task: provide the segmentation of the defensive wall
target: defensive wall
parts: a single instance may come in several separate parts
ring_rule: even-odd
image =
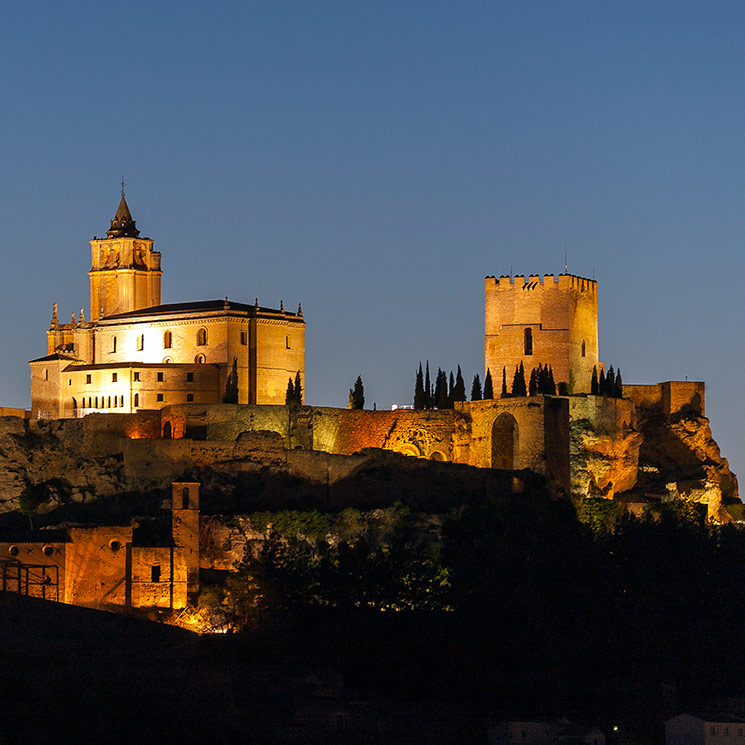
[[[669,417],[683,410],[701,416],[705,416],[705,381],[668,381],[651,385],[623,385],[624,396],[632,401],[638,408],[656,410]]]

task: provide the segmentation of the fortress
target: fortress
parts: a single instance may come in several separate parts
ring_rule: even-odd
[[[623,398],[590,394],[593,371],[605,369],[598,358],[597,282],[574,275],[485,278],[484,370],[492,375],[495,398],[456,402],[448,409],[370,411],[285,404],[288,380],[299,376],[305,390],[304,314],[223,300],[161,305],[161,262],[151,239],[141,238],[123,195],[106,238],[91,240],[90,313],[61,324],[55,307],[48,333],[48,354],[31,362],[31,417],[0,416],[0,511],[17,510],[26,494],[41,495],[41,503],[86,501],[125,494],[157,494],[172,489],[172,528],[155,539],[137,524],[69,529],[55,536],[50,530],[0,542],[3,587],[74,603],[99,606],[182,608],[198,586],[198,568],[215,566],[200,558],[199,481],[205,494],[253,473],[296,485],[294,498],[305,507],[323,510],[371,502],[396,489],[354,480],[367,466],[403,477],[403,462],[420,466],[426,488],[426,468],[435,469],[444,483],[470,483],[471,494],[518,493],[538,478],[555,498],[619,500],[623,509],[639,513],[649,504],[678,498],[703,504],[710,520],[729,521],[728,505],[739,503],[736,481],[711,434],[705,414],[705,383],[673,381],[649,385],[623,385]],[[538,365],[551,368],[561,395],[499,396],[502,370],[509,381],[521,363],[527,376]]]

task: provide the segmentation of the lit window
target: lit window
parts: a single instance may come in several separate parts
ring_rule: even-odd
[[[163,402],[164,400],[164,394],[160,393],[156,395],[156,400],[159,402]]]
[[[117,382],[118,378],[118,373],[114,372],[113,374],[112,372],[112,382]]]
[[[157,375],[157,382],[163,382],[164,380],[164,373],[162,372],[158,372]]]
[[[168,349],[172,347],[172,334],[169,330],[164,333],[163,347]]]
[[[140,372],[134,372],[134,381],[139,382],[140,380]]]
[[[197,332],[196,343],[199,347],[207,344],[207,333],[206,329],[201,329]]]
[[[533,346],[532,329],[526,328],[524,331],[524,355],[533,355]]]

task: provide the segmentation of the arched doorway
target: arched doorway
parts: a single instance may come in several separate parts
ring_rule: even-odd
[[[163,439],[172,439],[172,426],[170,421],[166,421],[163,427]]]
[[[518,450],[518,429],[515,417],[507,413],[502,413],[495,419],[492,429],[492,468],[512,470],[516,467]]]
[[[419,450],[416,446],[406,443],[408,444],[402,444],[395,448],[395,451],[403,455],[414,457],[421,457],[421,454]]]
[[[77,417],[78,413],[78,408],[76,399],[73,397],[68,397],[64,403],[64,418],[73,418]]]
[[[443,462],[447,460],[446,456],[442,452],[435,450],[430,454],[429,459],[435,461],[439,461]]]

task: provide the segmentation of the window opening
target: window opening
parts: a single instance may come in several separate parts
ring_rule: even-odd
[[[172,333],[169,331],[165,331],[164,336],[163,347],[168,349],[172,347]]]
[[[161,578],[161,569],[160,565],[151,565],[151,582],[160,582]]]
[[[533,355],[533,344],[532,329],[526,328],[524,331],[524,355]]]
[[[202,346],[207,344],[207,331],[204,329],[200,329],[197,333],[197,338],[196,342],[198,346]]]
[[[134,406],[137,407],[139,406],[139,395],[140,394],[136,393],[134,395]]]

